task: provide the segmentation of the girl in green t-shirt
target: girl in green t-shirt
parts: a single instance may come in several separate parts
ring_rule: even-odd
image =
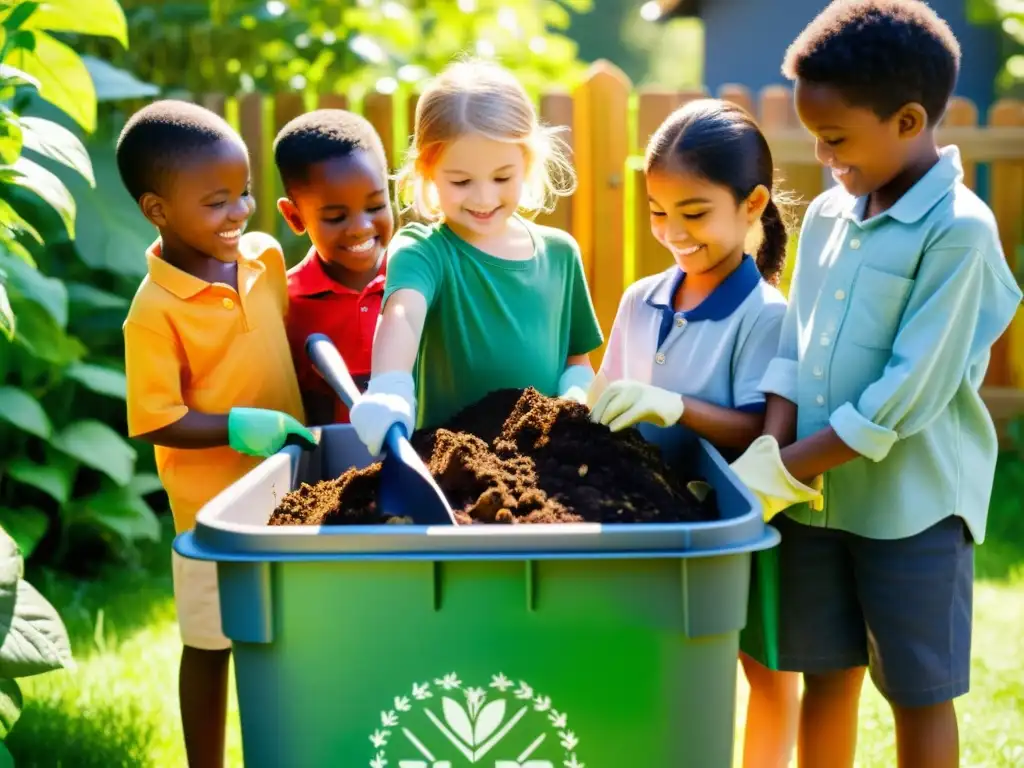
[[[578,246],[568,233],[532,223],[521,212],[549,211],[555,197],[573,193],[576,177],[553,130],[540,125],[532,103],[516,79],[500,66],[482,62],[461,62],[451,66],[431,83],[418,102],[412,147],[398,183],[399,200],[410,198],[417,217],[429,223],[406,225],[390,242],[382,311],[374,341],[371,379],[366,393],[351,411],[351,423],[371,454],[378,454],[388,428],[400,422],[410,434],[414,427],[436,426],[496,389],[534,387],[546,395],[571,397],[582,402],[594,374],[588,356],[603,340],[589,294]]]

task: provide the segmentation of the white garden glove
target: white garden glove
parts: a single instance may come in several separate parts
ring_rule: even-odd
[[[684,412],[684,405],[681,395],[654,386],[631,380],[616,380],[608,385],[591,406],[591,421],[608,426],[612,431],[616,432],[641,422],[647,422],[662,427],[672,426],[679,422]]]
[[[782,462],[780,449],[775,437],[764,435],[755,440],[743,455],[730,465],[738,477],[754,494],[762,504],[764,520],[769,521],[778,513],[791,506],[801,503],[811,503],[812,507],[821,510],[821,490],[803,484],[791,475]]]
[[[414,382],[410,373],[396,371],[378,375],[370,379],[367,390],[350,410],[350,421],[360,439],[366,446],[371,455],[375,456],[379,454],[387,432],[394,423],[401,423],[405,428],[406,434],[411,436],[415,420],[415,399]]]
[[[574,401],[586,405],[588,391],[595,378],[594,372],[589,365],[573,365],[567,367],[563,372],[558,383],[558,398]]]

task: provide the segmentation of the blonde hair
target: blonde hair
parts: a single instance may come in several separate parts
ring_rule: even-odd
[[[453,63],[434,79],[419,98],[416,109],[414,135],[403,166],[396,178],[396,200],[399,211],[404,212],[411,207],[416,215],[428,221],[438,221],[442,216],[430,176],[447,145],[467,134],[477,134],[492,140],[519,144],[525,153],[526,175],[519,211],[530,215],[553,210],[557,197],[572,195],[576,187],[575,172],[568,158],[568,146],[556,135],[564,129],[542,126],[527,92],[510,72],[495,63],[471,59]]]

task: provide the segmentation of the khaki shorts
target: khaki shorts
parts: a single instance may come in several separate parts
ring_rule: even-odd
[[[222,632],[216,563],[183,558],[172,550],[172,569],[175,600],[182,643],[186,646],[202,650],[225,650],[231,648],[231,642]]]

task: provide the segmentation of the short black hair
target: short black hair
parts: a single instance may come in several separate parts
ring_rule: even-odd
[[[934,126],[941,120],[957,82],[961,55],[959,43],[947,23],[926,4],[917,0],[834,0],[801,33],[787,50],[782,69],[787,78],[832,86],[839,90],[851,105],[870,108],[882,119],[888,119],[907,103],[920,103],[927,113],[930,124]]]
[[[121,178],[128,191],[137,202],[148,192],[160,194],[172,172],[180,167],[181,161],[189,155],[223,141],[233,141],[244,147],[242,139],[223,118],[208,109],[192,103],[178,100],[161,100],[147,105],[132,115],[122,130],[116,146],[116,161]]]
[[[319,109],[294,118],[281,128],[273,143],[274,158],[286,192],[290,192],[295,186],[306,181],[311,167],[319,163],[341,157],[346,157],[361,149],[377,156],[385,173],[388,167],[384,147],[379,135],[370,122],[361,116],[343,109]]]

